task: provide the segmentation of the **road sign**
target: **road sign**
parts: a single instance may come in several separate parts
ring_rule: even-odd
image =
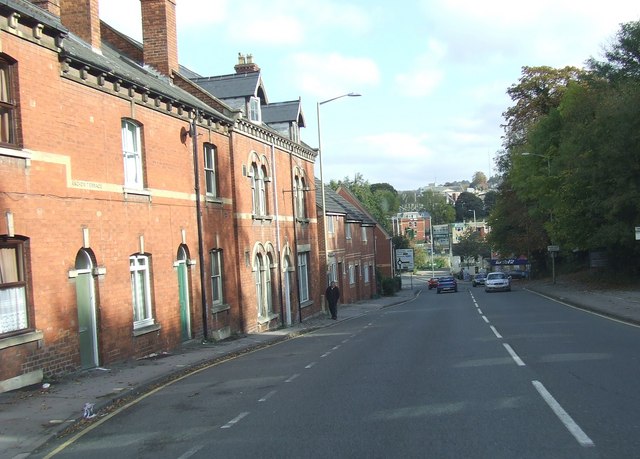
[[[640,240],[640,227],[635,227],[635,238],[636,240]]]
[[[395,264],[397,270],[408,270],[412,271],[414,268],[414,253],[413,249],[396,249],[395,254]]]
[[[549,252],[559,252],[559,246],[555,245],[550,245],[547,247],[548,251]]]

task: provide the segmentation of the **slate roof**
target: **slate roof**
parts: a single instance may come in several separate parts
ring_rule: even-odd
[[[268,104],[262,107],[261,106],[262,115],[262,119],[264,123],[268,124],[286,122],[297,122],[299,127],[305,127],[305,123],[300,100],[296,100],[294,101],[290,101]]]
[[[346,221],[350,223],[359,223],[365,226],[375,226],[376,222],[369,217],[369,216],[338,194],[329,186],[325,186],[325,191],[326,213],[331,214],[345,215]],[[322,209],[321,183],[319,179],[315,179],[316,191],[316,205]]]
[[[7,7],[19,13],[24,17],[30,17],[34,19],[38,22],[53,29],[55,29],[61,32],[67,33],[68,29],[62,25],[59,18],[45,10],[36,6],[30,2],[25,0],[0,0],[0,7]]]
[[[169,78],[150,67],[144,67],[123,55],[103,41],[101,48],[102,54],[94,52],[88,44],[71,32],[64,42],[64,48],[61,55],[70,57],[102,70],[106,73],[115,75],[128,82],[144,88],[148,88],[151,92],[166,96],[172,100],[201,110],[214,115],[219,118],[232,122],[230,119],[192,95],[176,86],[171,84]]]
[[[95,52],[90,45],[64,27],[58,17],[26,0],[0,0],[0,7],[21,13],[21,22],[31,18],[49,28],[59,32],[64,38],[60,55],[101,70],[107,74],[116,76],[139,87],[147,88],[153,93],[161,95],[179,103],[202,110],[222,120],[227,120],[232,124],[232,120],[187,92],[171,84],[168,78],[153,69],[141,66],[112,48],[103,40],[101,47],[102,54]]]
[[[254,96],[263,96],[264,103],[267,104],[266,96],[259,71],[254,72],[216,76],[190,78],[193,82],[220,99],[243,98]]]

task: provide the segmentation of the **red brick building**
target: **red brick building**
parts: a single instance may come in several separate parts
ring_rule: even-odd
[[[183,341],[203,337],[221,339],[231,334],[268,329],[302,320],[319,312],[321,295],[315,212],[315,192],[310,188],[316,152],[301,144],[293,132],[304,124],[301,110],[295,119],[281,119],[272,126],[250,116],[256,105],[232,107],[204,89],[178,63],[174,0],[142,0],[143,47],[99,21],[97,0],[10,0],[0,3],[0,206],[4,217],[0,227],[0,392],[35,383],[44,377],[115,362],[175,348]]]
[[[330,281],[336,281],[341,293],[340,303],[352,303],[371,298],[377,293],[376,266],[376,245],[375,234],[376,222],[358,206],[354,205],[340,194],[329,187],[325,186],[325,197],[326,209],[324,213],[327,219],[327,235],[326,244],[328,252],[324,252],[325,244],[320,245],[320,255],[325,264],[326,279],[322,289],[325,289]],[[318,211],[318,219],[322,222],[323,215],[322,208],[322,201],[318,195],[317,199]],[[320,182],[316,180],[316,188],[320,190]],[[350,194],[347,190],[343,190],[343,194]]]
[[[380,275],[390,278],[395,276],[395,271],[393,262],[394,258],[393,242],[392,237],[367,211],[362,204],[350,191],[340,186],[335,192],[340,196],[358,209],[360,213],[367,216],[369,222],[376,222],[373,228],[374,258],[374,265]],[[380,280],[376,274],[376,283],[379,284]]]

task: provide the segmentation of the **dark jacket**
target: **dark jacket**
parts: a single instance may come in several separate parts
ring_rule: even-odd
[[[340,292],[338,287],[333,287],[333,289],[330,285],[330,287],[328,287],[325,293],[326,299],[329,304],[337,304],[338,301],[340,297]]]

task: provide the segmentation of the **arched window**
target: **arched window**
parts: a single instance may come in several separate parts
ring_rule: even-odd
[[[265,183],[266,172],[264,168],[253,162],[251,169],[252,203],[252,211],[255,216],[267,216],[266,188]]]
[[[307,218],[306,209],[306,204],[305,197],[306,187],[305,182],[303,177],[296,175],[295,180],[294,186],[295,196],[295,210],[297,218],[302,219]]]
[[[273,311],[272,291],[272,276],[271,271],[272,265],[270,257],[260,253],[257,253],[255,261],[255,278],[257,302],[258,317],[266,319],[270,317]]]

